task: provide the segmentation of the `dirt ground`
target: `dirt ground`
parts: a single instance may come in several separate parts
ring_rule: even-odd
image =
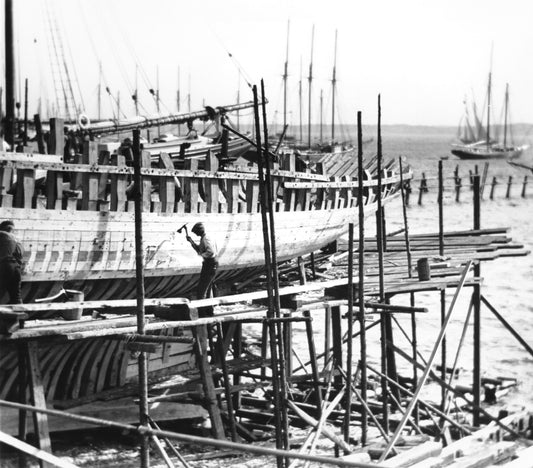
[[[140,455],[138,442],[134,436],[123,434],[115,430],[95,429],[90,431],[77,431],[53,434],[52,439],[53,454],[62,460],[80,467],[100,467],[123,468],[140,466]],[[277,466],[275,457],[269,456],[261,456],[251,453],[223,450],[215,450],[213,447],[175,443],[175,447],[190,467],[198,468],[202,467],[209,468],[273,468]],[[5,446],[0,446],[0,468],[19,468],[19,457],[17,452]],[[151,468],[167,467],[165,461],[152,442],[150,450],[150,464]],[[328,456],[333,456],[333,449],[329,441],[320,441],[317,447],[316,454]],[[180,467],[184,466],[180,461],[169,449],[165,447],[175,467]],[[275,440],[266,440],[253,445],[275,448]],[[26,467],[39,467],[35,458],[27,458]],[[301,440],[306,432],[298,430],[294,435],[297,440]],[[324,465],[311,462],[310,467],[318,467]],[[303,461],[295,466],[303,466]]]

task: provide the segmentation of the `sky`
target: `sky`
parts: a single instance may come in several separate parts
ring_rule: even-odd
[[[312,31],[314,26],[311,114],[314,124],[320,120],[320,95],[322,91],[324,123],[329,123],[331,111],[331,80],[334,61],[334,39],[337,30],[337,123],[356,122],[356,112],[362,111],[363,123],[374,124],[377,120],[377,95],[381,94],[383,124],[438,125],[457,126],[463,111],[465,95],[482,106],[492,61],[494,116],[499,121],[503,105],[505,84],[509,82],[512,122],[533,123],[533,2],[529,0],[365,0],[192,0],[15,0],[15,25],[18,80],[22,87],[26,77],[29,84],[30,116],[36,111],[39,96],[43,107],[55,101],[54,82],[58,84],[57,56],[65,57],[77,103],[93,119],[98,113],[98,86],[109,87],[110,94],[103,91],[100,108],[103,118],[119,111],[125,115],[134,115],[133,95],[136,80],[142,115],[156,113],[155,100],[148,89],[159,89],[161,114],[176,113],[178,83],[181,96],[181,111],[187,111],[187,94],[191,95],[191,111],[200,110],[204,103],[213,106],[235,104],[239,91],[241,101],[251,100],[252,94],[246,83],[259,85],[264,80],[269,106],[269,121],[282,122],[283,98],[283,67],[286,59],[287,33],[289,48],[288,61],[289,125],[297,125],[299,118],[298,82],[302,81],[303,121],[307,123],[309,65],[311,60]],[[51,46],[48,16],[53,18],[63,40]]]

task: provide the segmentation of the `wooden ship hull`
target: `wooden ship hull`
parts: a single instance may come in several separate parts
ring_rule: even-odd
[[[80,164],[65,164],[60,156],[25,153],[0,153],[0,219],[13,219],[24,250],[25,271],[22,282],[23,301],[27,303],[52,296],[67,288],[83,292],[85,300],[136,298],[134,202],[127,197],[133,170],[125,164],[125,156],[113,155],[97,142],[86,142]],[[148,151],[141,153],[143,254],[146,298],[185,297],[195,288],[202,262],[178,229],[202,221],[218,245],[220,266],[216,282],[233,282],[264,267],[264,254],[257,168],[248,166],[226,166],[223,171],[216,156],[208,151],[202,169],[198,169],[198,159],[186,159],[183,169],[176,170],[170,155],[161,152],[156,165]],[[272,167],[277,253],[278,261],[288,260],[321,249],[345,233],[349,223],[357,223],[357,198],[358,182],[352,175],[329,177],[319,163],[315,171],[297,171],[296,156],[282,156]],[[128,347],[123,328],[114,335],[74,338],[67,340],[37,340],[35,354],[40,363],[46,400],[75,405],[94,400],[100,393],[137,382],[136,354]],[[149,370],[151,378],[170,375],[196,368],[190,343],[165,343],[157,354],[150,354]],[[0,398],[17,399],[17,343],[1,341]],[[377,192],[375,165],[370,164],[365,172],[365,213],[375,212]],[[382,174],[382,198],[385,203],[397,194],[399,178],[388,165]],[[185,333],[182,328],[170,327],[152,333],[176,336]],[[74,327],[77,323],[58,320],[50,324],[52,335],[62,326]],[[52,126],[54,141],[63,141],[61,121]]]
[[[24,249],[25,270],[22,283],[23,301],[28,302],[54,295],[64,287],[84,292],[86,300],[132,298],[135,293],[135,246],[133,201],[128,199],[128,188],[133,172],[122,156],[110,155],[95,142],[86,142],[82,164],[64,164],[59,156],[16,153],[2,153],[0,172],[2,180],[0,218],[13,220]],[[148,152],[143,152],[143,250],[147,297],[183,296],[193,289],[201,267],[201,260],[177,229],[201,221],[205,224],[207,231],[217,242],[220,253],[219,281],[235,278],[263,265],[264,259],[261,216],[259,210],[259,179],[254,167],[234,166],[222,171],[213,152],[207,154],[204,170],[198,170],[198,160],[188,159],[183,170],[176,170],[170,157],[163,153],[156,168]],[[357,182],[353,177],[333,177],[315,172],[297,172],[295,155],[288,155],[282,159],[279,167],[272,167],[276,194],[275,213],[278,259],[284,261],[322,248],[346,232],[348,222],[357,222],[355,209]],[[397,191],[399,179],[390,169],[383,180],[383,197],[385,201]],[[369,190],[364,209],[375,210],[376,180],[367,172]]]
[[[523,151],[528,148],[524,146],[516,147],[510,147],[502,148],[504,147],[478,146],[469,145],[461,146],[457,145],[451,149],[452,154],[462,159],[512,159],[520,157]]]

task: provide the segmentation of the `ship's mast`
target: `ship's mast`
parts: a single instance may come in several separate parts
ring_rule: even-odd
[[[14,143],[15,106],[15,74],[14,47],[13,4],[12,0],[5,0],[5,60],[6,82],[6,106],[5,129],[5,141],[13,147]]]
[[[312,28],[311,47],[311,52],[309,68],[308,83],[308,147],[311,147],[311,107],[312,89],[313,67],[313,60],[314,38],[314,24]]]
[[[288,68],[289,44],[289,36],[290,21],[287,22],[287,28],[286,51],[286,57],[284,65],[283,84],[283,129],[287,128],[286,127],[287,119],[287,90]]]
[[[331,136],[332,144],[334,143],[335,137],[335,105],[336,83],[336,70],[337,48],[337,29],[335,32],[334,55],[334,61],[332,75],[332,119]]]
[[[491,86],[492,74],[493,73],[489,72],[488,82],[487,101],[487,120],[486,139],[487,149],[490,145],[490,125],[491,103]]]
[[[178,115],[181,111],[181,80],[180,67],[178,66],[177,87],[177,109]],[[177,128],[178,135],[181,135],[181,125],[179,124],[178,123]]]
[[[303,141],[302,118],[302,60],[300,57],[300,69],[299,90],[299,140],[302,144]]]
[[[493,45],[491,45],[490,62],[488,81],[487,98],[487,122],[486,137],[486,141],[487,149],[490,145],[490,126],[491,104],[491,99],[492,77],[492,71],[493,49]]]
[[[320,95],[320,137],[319,142],[322,143],[323,139],[323,91],[321,88]]]
[[[97,100],[97,117],[100,122],[101,119],[101,103],[102,83],[102,64],[100,60],[99,65],[99,79],[98,83]]]
[[[506,86],[505,99],[504,120],[504,141],[503,146],[504,144],[504,150],[507,146],[507,125],[508,111],[509,91],[509,86],[507,82]]]
[[[136,64],[135,69],[135,90],[134,97],[135,115],[137,116],[139,115],[139,111],[138,102],[139,102],[138,95],[138,64]]]

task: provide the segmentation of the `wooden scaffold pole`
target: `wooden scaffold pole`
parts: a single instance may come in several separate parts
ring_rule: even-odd
[[[476,409],[480,407],[481,399],[481,288],[479,284],[475,284],[473,291],[473,308],[474,306],[473,318],[473,398],[474,407],[473,412],[473,425],[477,427],[480,423],[480,412]],[[480,207],[481,203],[480,177],[477,173],[473,178],[473,226],[474,230],[479,230],[481,225]],[[474,276],[479,278],[481,275],[480,262],[478,261],[474,266]]]
[[[458,297],[464,285],[466,278],[473,261],[469,260],[463,270],[460,280],[446,316],[438,336],[435,341],[433,349],[429,358],[424,372],[418,384],[418,386],[406,410],[402,419],[396,429],[384,452],[380,458],[380,462],[386,459],[391,450],[398,439],[412,411],[418,400],[423,387],[424,386],[431,371],[434,360],[446,332],[447,327],[449,323]]]
[[[364,212],[364,206],[365,202],[363,182],[364,171],[363,162],[362,120],[362,115],[360,111],[357,114],[358,162],[358,221],[359,225],[358,254],[358,274],[359,278],[358,297],[358,317],[360,329],[361,394],[360,397],[362,405],[361,414],[361,428],[362,430],[361,443],[365,447],[367,440],[368,421],[367,416],[367,372],[366,363],[367,359],[366,342],[365,309],[364,298],[364,270],[365,266],[364,257],[365,246],[364,237],[365,233]],[[351,335],[347,338],[351,339]]]
[[[142,195],[141,163],[140,130],[133,130],[134,175],[134,180],[135,196],[134,200],[135,214],[135,241],[136,263],[136,287],[137,309],[137,332],[140,336],[145,334],[144,277],[144,266],[142,224]],[[147,357],[145,351],[140,351],[138,357],[139,387],[139,410],[140,424],[146,427],[149,423],[148,402],[148,378]],[[149,438],[144,435],[141,438],[141,468],[148,468],[150,464],[149,459]]]

